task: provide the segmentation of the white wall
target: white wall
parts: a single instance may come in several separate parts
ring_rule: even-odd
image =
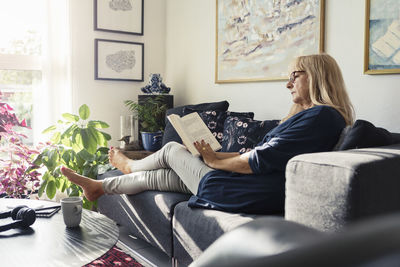
[[[144,86],[148,81],[148,77],[150,73],[160,73],[163,77],[165,73],[165,32],[166,34],[165,17],[165,0],[144,0],[144,36],[139,36],[98,31],[94,31],[93,18],[93,0],[71,0],[70,7],[72,50],[72,93],[73,113],[77,114],[79,106],[86,103],[91,111],[91,115],[90,119],[102,120],[110,124],[110,128],[104,130],[114,137],[110,145],[116,146],[120,143],[115,140],[119,140],[119,116],[129,114],[128,109],[124,106],[123,101],[129,99],[136,100],[138,94],[141,94],[140,88]],[[94,80],[94,38],[139,42],[143,42],[145,54],[144,73],[144,82],[107,81],[99,80]]]
[[[216,4],[215,0],[168,0],[166,7],[166,22],[167,26],[166,45],[166,83],[172,87],[172,92],[175,96],[175,105],[226,99],[230,102],[230,110],[239,111],[254,111],[256,119],[280,118],[286,114],[290,103],[290,96],[284,82],[272,82],[221,84],[214,84],[215,62],[215,30]],[[335,57],[342,69],[347,86],[349,94],[355,107],[357,118],[369,120],[376,125],[392,131],[400,132],[400,75],[363,75],[363,68],[365,1],[357,0],[326,0],[326,42],[325,51]]]

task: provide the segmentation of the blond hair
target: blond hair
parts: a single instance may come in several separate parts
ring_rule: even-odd
[[[347,125],[353,124],[354,118],[354,109],[348,96],[341,71],[337,63],[334,58],[327,54],[317,54],[315,55],[301,56],[296,58],[293,63],[293,69],[298,70],[305,71],[308,76],[309,86],[309,94],[311,102],[313,106],[322,105],[327,105],[336,109],[344,118]],[[294,104],[291,108],[287,117],[281,120],[283,122],[304,109],[299,104]]]

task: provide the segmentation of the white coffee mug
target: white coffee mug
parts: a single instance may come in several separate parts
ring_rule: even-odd
[[[81,197],[69,197],[61,199],[61,204],[64,222],[67,227],[75,227],[79,226],[81,220],[82,212],[82,206],[83,202]]]

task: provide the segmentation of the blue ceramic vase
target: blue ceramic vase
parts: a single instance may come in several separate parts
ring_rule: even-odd
[[[152,151],[152,152],[156,151],[160,149],[162,145],[162,141],[163,133],[162,131],[157,131],[159,132],[141,132],[142,141],[143,147],[146,151]]]

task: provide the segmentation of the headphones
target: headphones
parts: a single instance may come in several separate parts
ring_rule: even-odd
[[[0,213],[0,219],[4,218],[11,217],[15,222],[0,226],[0,232],[5,231],[16,228],[26,228],[33,224],[35,222],[36,218],[36,213],[34,209],[28,208],[27,206],[21,205],[23,206],[18,206],[14,208],[10,211]]]

